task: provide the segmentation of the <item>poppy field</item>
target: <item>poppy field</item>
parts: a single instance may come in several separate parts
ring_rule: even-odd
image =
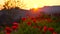
[[[28,15],[25,19],[25,17],[22,17],[19,23],[18,22],[14,22],[10,25],[4,25],[4,27],[2,26],[0,26],[0,34],[60,34],[60,16],[58,15],[55,16],[42,14],[41,15],[39,14],[38,16],[34,17]]]

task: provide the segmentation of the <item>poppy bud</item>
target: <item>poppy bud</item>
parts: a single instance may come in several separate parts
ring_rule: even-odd
[[[47,26],[44,26],[43,29],[45,33],[47,30]]]
[[[47,29],[51,32],[54,32],[54,28],[49,28]]]

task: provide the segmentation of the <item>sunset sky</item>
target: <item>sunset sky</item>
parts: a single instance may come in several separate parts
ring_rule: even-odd
[[[60,5],[60,0],[12,0],[9,2],[11,3],[8,5],[12,6],[16,6],[15,5],[23,9],[27,9],[36,8],[40,8],[44,6],[51,6]],[[6,2],[10,0],[0,0],[0,9],[2,5],[3,6],[5,3]],[[11,4],[13,4],[14,5],[10,5]],[[13,3],[17,3],[15,4]]]

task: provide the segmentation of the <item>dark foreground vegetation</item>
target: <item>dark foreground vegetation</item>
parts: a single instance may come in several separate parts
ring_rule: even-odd
[[[53,16],[52,14],[50,15],[42,13],[38,14],[38,16],[34,17],[27,15],[26,19],[25,17],[18,16],[20,17],[16,17],[18,13],[19,16],[18,12],[15,11],[15,9],[10,9],[12,10],[8,9],[10,10],[2,9],[4,10],[0,11],[0,34],[60,34],[60,15],[55,13]],[[17,10],[19,9],[17,8],[16,8]],[[15,20],[15,18],[16,18],[16,19]]]

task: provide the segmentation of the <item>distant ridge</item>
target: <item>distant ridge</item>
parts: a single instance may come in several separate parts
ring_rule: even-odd
[[[40,12],[43,12],[47,14],[56,13],[60,13],[60,6],[45,6],[41,8],[38,8],[39,13]]]

